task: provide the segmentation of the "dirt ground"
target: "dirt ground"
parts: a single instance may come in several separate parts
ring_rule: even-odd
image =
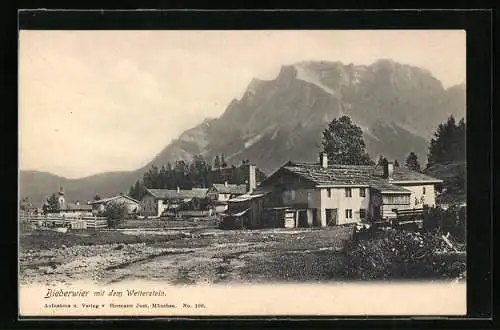
[[[141,279],[165,281],[174,284],[214,283],[294,281],[318,281],[341,280],[345,277],[342,248],[344,240],[348,239],[352,233],[352,227],[334,227],[326,229],[303,229],[229,230],[225,231],[211,228],[176,229],[172,228],[155,229],[141,228],[91,232],[87,231],[62,233],[47,231],[36,231],[22,235],[20,239],[20,283],[44,283],[52,285],[86,279],[90,279],[98,283],[111,283],[134,279]]]

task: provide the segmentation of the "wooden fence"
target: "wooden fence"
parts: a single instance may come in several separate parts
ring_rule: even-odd
[[[108,226],[106,217],[69,217],[53,215],[20,215],[21,228],[26,229],[30,226],[47,227],[67,227],[73,229],[101,229],[109,227]]]
[[[212,214],[211,210],[192,210],[190,211],[179,211],[175,212],[169,211],[165,211],[162,215],[162,216],[169,217],[183,218],[204,217],[211,216]]]
[[[413,223],[417,224],[421,224],[423,222],[424,214],[424,209],[422,208],[415,208],[413,209],[401,209],[395,210],[396,216],[396,217],[393,221],[394,226],[395,225],[401,225]]]

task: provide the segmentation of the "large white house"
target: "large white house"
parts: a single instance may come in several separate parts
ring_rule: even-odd
[[[288,162],[262,183],[256,191],[230,200],[226,216],[246,226],[322,227],[395,218],[398,210],[421,209],[426,205],[431,207],[436,205],[435,186],[443,181],[424,174],[388,163],[382,166],[335,165],[329,164],[326,154],[321,153],[319,163],[306,163]]]
[[[279,187],[282,192],[283,205],[297,208],[297,218],[303,218],[309,225],[318,226],[337,225],[371,220],[395,218],[397,210],[421,208],[425,205],[432,207],[436,205],[435,196],[435,185],[443,181],[404,167],[396,166],[389,162],[382,166],[340,165],[329,165],[327,155],[321,152],[319,164],[289,162],[278,170],[262,184],[262,188]]]

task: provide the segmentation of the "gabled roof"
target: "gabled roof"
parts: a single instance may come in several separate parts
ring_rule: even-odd
[[[324,169],[318,164],[296,163],[289,162],[281,168],[292,173],[302,177],[318,185],[364,185],[368,186],[371,180],[370,173],[372,170],[372,166],[331,165]]]
[[[375,165],[330,165],[326,168],[322,168],[319,164],[297,163],[289,162],[280,168],[312,182],[317,186],[366,186],[366,187],[384,184],[389,184],[391,185],[401,183],[439,183],[443,181],[418,172],[412,171],[405,167],[393,167],[392,181],[383,177],[383,167]],[[388,186],[383,189],[388,189]]]
[[[91,201],[90,204],[104,204],[109,202],[123,197],[133,202],[138,203],[139,203],[139,201],[134,199],[134,198],[124,195],[117,195],[119,196],[108,197],[110,198],[105,198],[98,200]]]
[[[383,194],[385,193],[392,194],[390,193],[397,194],[411,194],[411,191],[402,187],[388,182],[385,182],[381,181],[383,182],[378,182],[370,184],[370,188],[374,189],[378,191]]]
[[[205,198],[208,190],[207,188],[194,188],[189,190],[182,190],[156,189],[147,189],[147,192],[157,199],[178,199],[201,198]]]
[[[393,172],[393,178],[392,182],[396,183],[411,182],[421,182],[438,183],[442,183],[442,180],[423,173],[411,170],[404,166],[395,166]],[[383,168],[380,166],[374,166],[373,174],[379,178],[383,178]]]
[[[243,184],[237,185],[239,184],[222,184],[216,183],[212,185],[219,193],[232,194],[242,194],[246,193],[247,189],[247,186]]]
[[[251,200],[253,199],[262,197],[271,193],[273,191],[262,189],[255,189],[257,190],[240,195],[229,200],[228,202],[241,202]]]

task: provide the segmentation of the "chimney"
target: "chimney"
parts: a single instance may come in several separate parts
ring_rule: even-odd
[[[392,162],[385,161],[384,164],[384,178],[389,179],[387,180],[392,180],[393,176],[393,168],[394,166]]]
[[[177,187],[177,191],[178,195],[180,193],[180,189],[178,185]]]
[[[322,168],[326,169],[328,166],[328,160],[327,153],[323,152],[321,152],[320,155],[320,163]]]
[[[251,164],[248,165],[249,173],[247,187],[247,191],[250,192],[252,192],[256,187],[256,166]]]

